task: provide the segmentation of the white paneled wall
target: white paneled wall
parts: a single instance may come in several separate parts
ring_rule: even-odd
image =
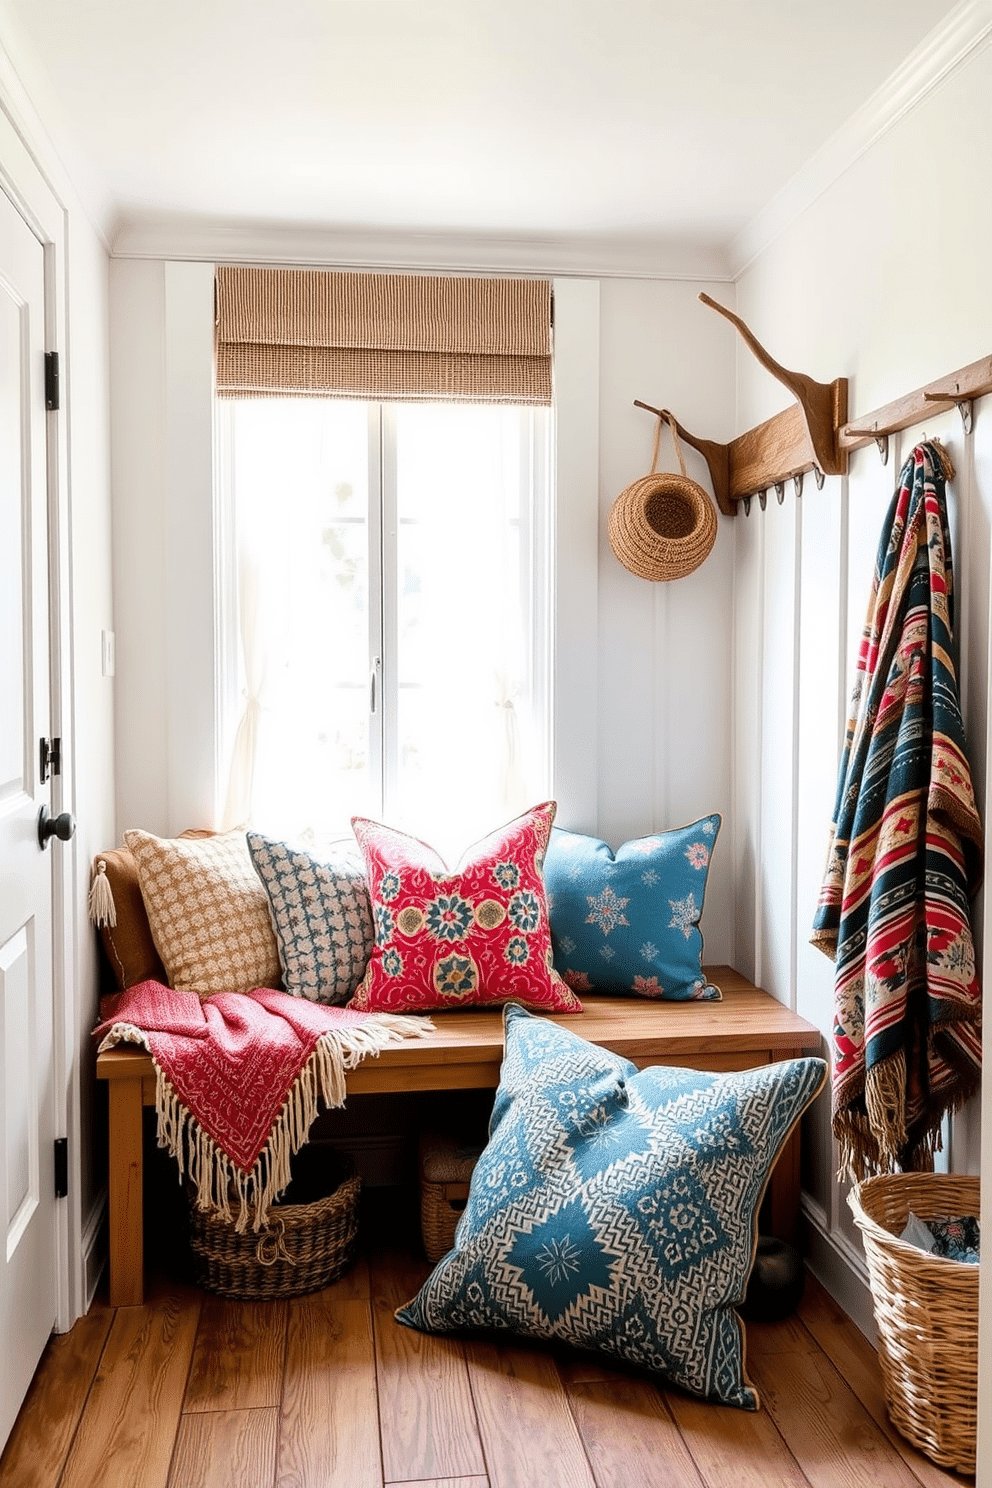
[[[781,507],[770,492],[766,509],[735,519],[735,790],[737,961],[773,993],[815,1023],[829,1040],[833,1003],[833,964],[808,944],[825,857],[857,649],[865,619],[878,540],[902,462],[923,436],[941,437],[958,467],[949,498],[956,581],[961,692],[976,792],[986,825],[990,631],[989,588],[992,514],[992,397],[975,405],[974,433],[966,437],[956,410],[893,437],[886,467],[873,444],[852,454],[848,477],[828,477],[821,492],[808,475],[801,499],[788,487]],[[992,129],[992,50],[985,45],[878,140],[751,263],[738,280],[738,310],[765,346],[783,363],[825,381],[846,374],[853,418],[992,352],[992,282],[987,270],[989,199],[975,188],[968,161],[948,157],[925,182],[916,177],[926,142],[962,128]],[[806,1127],[803,1177],[813,1263],[839,1298],[870,1331],[870,1309],[859,1241],[836,1170],[827,1103],[822,1101]],[[751,427],[789,400],[742,346],[738,354],[738,431]],[[981,1161],[978,1100],[951,1122],[942,1162],[957,1170],[978,1171]],[[980,956],[985,916],[981,894],[972,908]]]
[[[718,441],[732,436],[734,383],[725,323],[697,302],[700,288],[733,303],[729,286],[668,281],[610,279],[601,284],[600,429],[600,550],[598,604],[599,712],[588,724],[596,740],[599,788],[598,833],[615,847],[634,836],[685,824],[716,810],[724,819],[711,867],[702,924],[707,961],[717,963],[733,961],[734,885],[731,736],[732,715],[734,519],[720,517],[714,549],[697,572],[669,583],[651,583],[629,573],[614,556],[606,534],[611,504],[626,486],[649,472],[656,420],[633,405],[635,399],[673,410],[685,428]],[[710,489],[704,460],[687,445],[684,450],[688,473]],[[663,430],[657,468],[679,470],[668,429]]]

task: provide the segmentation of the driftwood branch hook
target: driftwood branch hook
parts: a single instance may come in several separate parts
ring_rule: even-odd
[[[698,297],[701,302],[714,310],[732,323],[760,364],[791,392],[799,403],[809,436],[815,463],[826,473],[843,473],[846,469],[846,457],[837,447],[837,430],[846,421],[847,379],[838,379],[832,384],[821,383],[805,374],[788,370],[768,353],[741,318],[702,291]]]

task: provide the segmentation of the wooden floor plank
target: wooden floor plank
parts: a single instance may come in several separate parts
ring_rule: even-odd
[[[867,1411],[886,1433],[889,1439],[925,1488],[946,1488],[950,1485],[971,1483],[972,1479],[942,1469],[914,1448],[896,1429],[889,1418],[886,1406],[882,1372],[875,1349],[815,1279],[811,1277],[800,1309],[802,1321],[815,1341],[830,1359]]]
[[[382,1478],[372,1326],[369,1302],[357,1300],[337,1301],[331,1289],[290,1302],[287,1357],[276,1472],[277,1488],[381,1488]]]
[[[278,1409],[273,1408],[251,1410],[199,1412],[183,1416],[177,1438],[174,1461],[169,1479],[169,1488],[271,1488],[274,1481],[278,1426]]]
[[[408,1479],[395,1483],[386,1483],[385,1488],[488,1488],[489,1481],[487,1476],[473,1476],[472,1477],[423,1479]]]
[[[784,1319],[775,1323],[749,1322],[745,1323],[745,1352],[747,1360],[753,1356],[784,1352],[789,1353],[808,1346],[808,1340],[802,1323],[796,1314],[791,1314]]]
[[[749,1365],[768,1411],[786,1440],[813,1488],[837,1488],[838,1484],[868,1488],[918,1488],[918,1480],[826,1356],[810,1351],[756,1356]]]
[[[61,1488],[160,1488],[165,1488],[193,1350],[200,1307],[200,1294],[189,1288],[178,1286],[153,1294],[144,1306],[118,1308],[68,1459]]]
[[[114,1316],[113,1310],[99,1302],[65,1334],[51,1336],[0,1459],[0,1481],[4,1488],[55,1488],[88,1396]]]
[[[518,1347],[509,1338],[505,1344],[474,1340],[465,1344],[478,1423],[492,1488],[595,1488],[595,1481],[558,1372],[551,1354],[538,1348]]]
[[[904,1442],[886,1422],[879,1366],[872,1348],[811,1278],[799,1315],[778,1324],[748,1324],[747,1367],[762,1395],[763,1409],[754,1414],[697,1400],[606,1357],[511,1339],[428,1338],[394,1324],[391,1308],[408,1299],[429,1269],[388,1219],[366,1259],[325,1292],[275,1303],[228,1303],[176,1283],[153,1283],[146,1307],[96,1308],[67,1336],[52,1340],[0,1463],[2,1488],[233,1488],[463,1488],[792,1488],[944,1488],[970,1481],[942,1471]],[[273,1347],[285,1321],[285,1349]]]
[[[608,1381],[587,1381],[568,1386],[569,1403],[599,1488],[685,1488],[704,1488],[700,1476],[658,1389],[647,1380],[619,1375]]]
[[[282,1300],[239,1302],[208,1295],[203,1300],[193,1359],[183,1407],[184,1413],[199,1411],[243,1411],[279,1406],[281,1400],[289,1304]]]
[[[372,1257],[373,1310],[384,1474],[386,1481],[468,1478],[487,1472],[477,1425],[463,1346],[458,1338],[424,1334],[396,1322],[395,1309],[410,1300],[432,1269],[429,1264],[394,1250]]]
[[[763,1409],[753,1412],[696,1399],[673,1390],[666,1392],[666,1402],[678,1426],[684,1442],[699,1474],[708,1488],[807,1488],[808,1482],[768,1412]],[[832,1488],[839,1488],[842,1480],[838,1479]]]

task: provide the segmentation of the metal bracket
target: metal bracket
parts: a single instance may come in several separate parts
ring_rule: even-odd
[[[950,402],[954,403],[961,417],[964,435],[969,435],[973,428],[973,400],[958,396],[958,391],[956,387],[954,391],[923,392],[924,401],[933,403]]]
[[[843,431],[848,437],[857,438],[873,439],[878,450],[882,465],[887,465],[889,450],[889,432],[879,432],[875,427],[869,428],[856,428],[849,426]]]

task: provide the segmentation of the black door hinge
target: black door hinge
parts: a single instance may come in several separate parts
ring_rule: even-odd
[[[59,354],[55,352],[45,352],[45,395],[46,409],[54,412],[60,408],[60,383]]]
[[[58,736],[50,739],[42,738],[39,742],[39,755],[40,783],[45,784],[50,776],[56,776],[61,774],[61,740]]]
[[[66,1136],[54,1140],[54,1185],[56,1198],[63,1198],[68,1196],[68,1144]]]

